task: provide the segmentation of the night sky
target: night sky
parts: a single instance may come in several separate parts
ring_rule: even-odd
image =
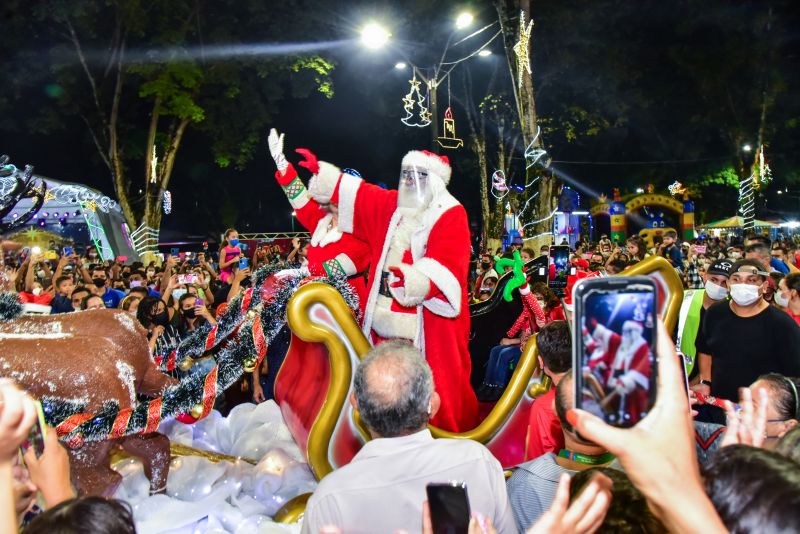
[[[606,0],[595,2],[537,0],[534,4],[533,68],[538,110],[553,133],[544,139],[558,169],[570,177],[579,188],[610,194],[613,187],[632,189],[652,182],[663,188],[674,179],[686,180],[730,159],[731,149],[724,126],[702,117],[719,99],[719,88],[709,88],[702,78],[710,73],[701,62],[679,71],[696,56],[706,62],[732,55],[762,54],[756,47],[718,48],[720,41],[737,39],[729,34],[771,4],[775,10],[770,34],[774,39],[770,61],[785,86],[769,115],[771,160],[776,181],[761,201],[758,216],[795,217],[800,197],[790,197],[800,184],[798,76],[798,15],[790,2],[723,1],[627,2]],[[320,54],[334,61],[332,100],[316,93],[306,99],[284,100],[272,123],[286,134],[287,159],[297,162],[293,148],[308,147],[324,160],[356,169],[370,181],[396,186],[400,160],[409,149],[430,149],[430,129],[404,127],[402,99],[409,88],[410,69],[395,70],[396,61],[410,61],[424,68],[437,63],[456,14],[466,7],[476,15],[471,31],[497,20],[491,2],[365,2],[317,1],[312,13],[296,13],[319,27],[319,35],[261,35],[265,42],[303,42],[329,39],[352,40]],[[241,232],[290,230],[290,206],[272,177],[275,168],[266,148],[266,131],[252,161],[243,170],[216,167],[205,135],[189,128],[178,156],[171,184],[174,213],[163,218],[162,231],[205,237],[223,231],[225,212]],[[0,152],[10,154],[17,165],[31,162],[42,175],[91,185],[113,196],[111,177],[97,157],[80,119],[69,117],[63,130],[42,135],[35,124],[23,119],[43,103],[36,89],[20,94],[7,85],[0,95]],[[471,58],[455,69],[451,78],[451,98],[459,138],[469,139],[465,114],[464,71],[469,68],[475,100],[483,96],[493,74],[495,92],[510,94],[511,80],[500,38],[491,44],[492,56]],[[468,148],[445,152],[455,165],[451,189],[476,221],[479,216],[478,176],[475,156]],[[563,135],[565,111],[573,103],[602,117],[606,122],[599,133],[568,142]],[[19,73],[20,51],[46,50],[54,36],[31,20],[32,38],[0,47],[2,62]],[[379,51],[365,51],[356,40],[358,28],[371,18],[383,21],[392,31],[391,46]],[[736,208],[736,191],[716,188],[704,202],[715,205],[710,215],[732,215]],[[497,25],[451,50],[447,59],[457,59],[474,50],[497,31]],[[29,4],[14,1],[3,12],[5,22],[31,18]],[[754,111],[737,105],[737,120],[753,122]],[[447,106],[447,85],[439,89],[440,114]],[[732,73],[730,78],[744,85],[758,82]],[[777,196],[775,191],[789,187],[787,195]]]

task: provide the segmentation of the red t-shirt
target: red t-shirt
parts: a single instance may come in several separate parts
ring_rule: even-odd
[[[531,407],[526,444],[525,461],[531,460],[549,452],[559,453],[557,452],[564,447],[564,438],[560,422],[554,410],[555,385],[545,394],[536,398]]]
[[[787,307],[784,311],[791,316],[793,320],[799,325],[800,325],[800,315],[794,315]]]
[[[30,292],[23,291],[19,293],[19,300],[23,303],[28,303],[44,305],[49,305],[54,297],[49,293],[43,293],[36,295]]]

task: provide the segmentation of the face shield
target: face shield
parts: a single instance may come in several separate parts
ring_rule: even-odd
[[[432,191],[429,181],[428,170],[424,168],[411,165],[404,165],[401,169],[398,191],[398,208],[424,209],[428,205],[432,197]]]

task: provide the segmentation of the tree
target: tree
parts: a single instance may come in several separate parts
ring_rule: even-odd
[[[543,244],[551,243],[552,217],[558,202],[560,188],[555,176],[534,163],[534,159],[531,154],[544,149],[539,120],[537,113],[532,75],[524,70],[527,63],[515,60],[519,55],[530,56],[529,42],[519,40],[524,25],[514,23],[513,19],[519,16],[524,21],[531,21],[530,0],[495,0],[494,4],[498,14],[511,76],[514,81],[516,105],[525,149],[526,166],[525,181],[525,189],[520,195],[519,201],[532,206],[531,210],[522,216],[523,228],[526,238],[534,240],[530,245],[537,249]],[[529,22],[525,22],[524,29],[528,32]]]
[[[97,154],[109,172],[118,201],[131,229],[143,225],[159,229],[163,194],[168,188],[177,156],[188,128],[195,128],[208,137],[217,165],[242,167],[249,161],[277,104],[285,98],[307,96],[313,88],[332,97],[330,73],[334,65],[320,56],[308,54],[269,54],[269,45],[244,44],[243,37],[257,41],[272,35],[282,34],[303,22],[295,14],[309,8],[303,0],[282,2],[280,7],[254,0],[157,0],[146,3],[139,0],[115,0],[104,2],[51,1],[34,8],[34,14],[52,42],[46,66],[60,89],[56,105],[42,111],[52,116],[62,114],[81,118]],[[17,79],[20,84],[45,76],[41,74]],[[50,127],[61,128],[65,123],[56,121]]]

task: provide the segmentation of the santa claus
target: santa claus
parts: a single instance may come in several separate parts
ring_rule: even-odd
[[[310,274],[316,276],[330,276],[336,274],[347,277],[349,283],[359,298],[359,303],[362,315],[367,298],[366,277],[370,254],[368,244],[350,234],[341,232],[338,227],[338,211],[335,205],[318,202],[311,197],[292,164],[287,161],[283,153],[284,135],[272,129],[268,137],[269,149],[278,169],[275,176],[287,197],[299,222],[312,234],[307,254],[307,267]],[[307,149],[296,149],[306,159],[298,164],[315,174],[319,171],[318,164],[315,157]]]
[[[477,420],[477,400],[470,384],[471,361],[468,352],[469,320],[467,283],[470,249],[468,221],[464,207],[447,191],[451,170],[448,158],[426,151],[411,151],[403,158],[398,190],[385,190],[341,171],[331,163],[319,162],[319,170],[311,180],[308,190],[318,202],[338,205],[340,229],[368,242],[372,254],[368,293],[362,330],[375,344],[390,338],[409,339],[419,348],[432,369],[436,389],[442,399],[442,407],[430,423],[450,431],[462,431],[473,427]]]
[[[651,350],[643,335],[644,327],[639,321],[628,320],[623,323],[621,336],[596,321],[590,339],[586,344],[586,350],[590,352],[589,367],[604,386],[607,396],[601,405],[618,414],[618,421],[632,424],[637,422],[643,412],[647,410],[650,383],[651,363]]]

